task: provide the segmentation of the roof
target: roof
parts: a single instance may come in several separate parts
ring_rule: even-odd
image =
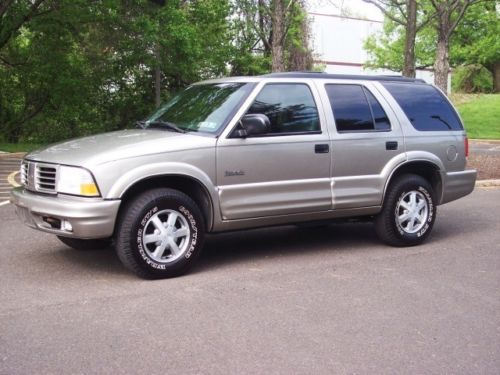
[[[354,75],[332,74],[317,72],[283,72],[279,73],[272,73],[264,75],[261,77],[274,78],[308,78],[331,79],[361,80],[380,81],[404,82],[421,83],[425,83],[425,81],[421,79],[404,77],[403,76],[383,75]]]

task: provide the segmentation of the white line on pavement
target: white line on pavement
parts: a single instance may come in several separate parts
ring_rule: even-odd
[[[0,206],[6,205],[10,203],[9,201],[2,201],[4,202],[0,202]]]
[[[18,171],[14,171],[16,172],[12,172],[7,178],[7,180],[12,186],[16,187],[18,187],[20,186],[15,180],[15,175],[19,173]]]

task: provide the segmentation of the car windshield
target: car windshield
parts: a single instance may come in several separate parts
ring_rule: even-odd
[[[201,84],[190,86],[176,95],[168,102],[157,110],[150,118],[138,124],[144,128],[161,128],[166,130],[182,132],[194,132],[217,133],[226,123],[238,108],[239,104],[248,94],[253,86],[253,84],[247,83],[215,83],[213,84]]]

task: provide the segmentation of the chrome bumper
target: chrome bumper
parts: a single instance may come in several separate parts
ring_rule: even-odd
[[[443,204],[455,200],[471,193],[474,188],[477,175],[477,171],[472,169],[463,171],[446,173],[444,176],[443,185],[443,193],[442,198],[440,203]]]
[[[68,237],[81,238],[85,239],[110,237],[113,233],[116,218],[120,203],[120,200],[107,200],[66,196],[49,196],[37,194],[28,191],[21,187],[12,190],[10,198],[11,203],[15,205],[18,217],[27,225],[33,228],[46,232]],[[62,229],[50,224],[54,219],[69,222],[73,230]]]

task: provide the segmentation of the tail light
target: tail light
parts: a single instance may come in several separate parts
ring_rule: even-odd
[[[468,157],[469,155],[469,141],[467,136],[465,136],[464,141],[465,157]]]

